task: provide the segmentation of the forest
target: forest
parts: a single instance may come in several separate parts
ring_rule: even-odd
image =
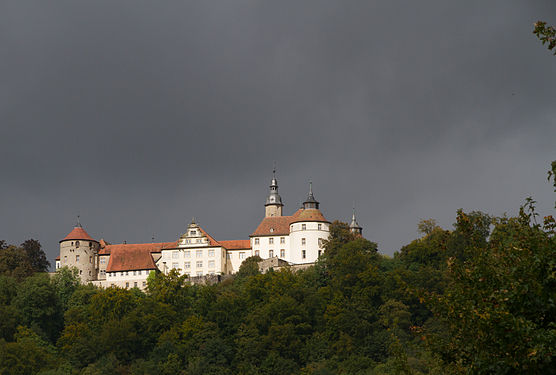
[[[421,221],[418,225],[421,236],[402,248],[391,258],[378,253],[376,244],[351,233],[345,223],[333,222],[325,253],[314,267],[296,272],[287,269],[260,274],[255,257],[247,259],[232,279],[210,286],[189,285],[185,277],[173,272],[166,275],[153,272],[149,277],[147,290],[111,288],[104,289],[80,284],[75,270],[62,268],[53,275],[47,274],[48,262],[38,241],[30,240],[16,247],[0,241],[0,374],[308,374],[556,374],[555,352],[556,344],[556,220],[551,216],[539,218],[533,198],[527,198],[516,217],[493,217],[485,213],[457,211],[453,229],[442,229],[431,219]],[[548,175],[556,190],[555,161]]]

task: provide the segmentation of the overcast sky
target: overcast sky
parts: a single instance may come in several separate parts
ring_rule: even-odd
[[[535,198],[542,214],[553,214],[556,197],[545,177],[551,161],[556,159],[556,58],[532,35],[533,23],[540,19],[556,25],[556,1],[444,1],[154,1],[14,1],[0,1],[0,238],[16,245],[31,237],[40,240],[52,262],[59,251],[57,242],[72,229],[78,213],[88,234],[114,243],[162,241],[175,241],[193,217],[217,240],[247,239],[264,215],[264,204],[275,160],[285,214],[292,214],[306,197],[309,179],[326,218],[349,221],[354,201],[365,237],[378,243],[380,251],[390,255],[418,236],[417,223],[424,218],[434,218],[445,228],[452,228],[457,209],[514,214],[529,194]]]

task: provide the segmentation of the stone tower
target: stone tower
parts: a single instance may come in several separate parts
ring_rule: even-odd
[[[100,246],[99,242],[92,238],[82,227],[78,216],[78,220],[72,231],[66,237],[59,241],[60,245],[60,266],[77,267],[81,281],[84,283],[97,279],[98,267],[98,253]]]
[[[283,204],[280,196],[278,193],[278,187],[277,180],[275,176],[275,168],[273,171],[273,177],[271,181],[269,194],[266,200],[265,209],[265,217],[273,217],[282,216],[282,212]]]

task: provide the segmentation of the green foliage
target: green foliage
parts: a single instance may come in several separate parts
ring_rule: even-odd
[[[50,263],[47,258],[45,254],[39,241],[33,239],[29,239],[22,243],[20,246],[25,252],[29,261],[30,265],[34,272],[47,272],[50,266]]]
[[[553,26],[548,26],[546,22],[538,21],[534,24],[534,28],[533,32],[542,43],[543,45],[547,44],[547,48],[550,50],[554,50],[554,55],[556,55],[556,30]]]

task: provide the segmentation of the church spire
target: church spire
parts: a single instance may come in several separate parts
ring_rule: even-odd
[[[355,206],[355,204],[353,208],[352,220],[349,226],[351,232],[355,234],[362,235],[362,228],[358,223],[356,219]]]
[[[278,185],[276,177],[276,166],[274,163],[273,173],[273,177],[271,181],[269,194],[266,200],[265,207],[265,217],[282,216],[282,210],[283,204],[280,196],[278,193]]]

